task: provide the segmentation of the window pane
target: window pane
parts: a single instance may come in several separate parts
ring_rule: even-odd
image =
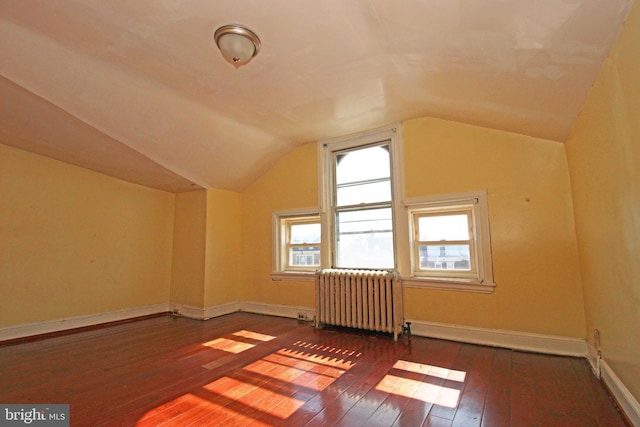
[[[310,246],[308,247],[296,247],[290,249],[289,264],[291,266],[320,266],[320,246]]]
[[[390,156],[387,146],[377,146],[352,151],[342,154],[338,154],[336,158],[337,163],[336,168],[336,182],[338,185],[343,184],[377,179],[390,177]]]
[[[290,227],[290,243],[294,244],[313,243],[320,243],[321,235],[321,227],[320,223],[315,223],[311,224],[292,224]]]
[[[423,216],[418,219],[419,240],[424,241],[457,240],[469,240],[469,235],[468,216],[465,214],[456,214],[452,215]]]
[[[470,249],[469,245],[421,245],[419,249],[420,265],[420,269],[425,270],[446,270],[471,271],[471,266]]]
[[[391,201],[391,184],[389,180],[377,182],[346,186],[337,188],[337,206],[354,205],[362,203],[371,203]]]
[[[337,218],[337,267],[368,268],[394,268],[392,224],[392,217],[391,208],[382,208],[357,211],[339,212]]]
[[[342,235],[337,244],[337,267],[342,268],[394,268],[393,243],[393,236],[391,232],[377,232],[379,233],[353,234]]]
[[[355,211],[339,212],[337,218],[338,232],[340,235],[346,233],[365,233],[379,231],[392,231],[392,217],[391,208],[379,208],[377,209],[372,209]]]

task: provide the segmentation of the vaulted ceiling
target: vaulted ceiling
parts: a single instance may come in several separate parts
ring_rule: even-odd
[[[564,142],[634,0],[428,0],[424,1],[352,0],[205,0],[1,0],[0,9],[0,142],[147,186],[177,192],[203,187],[241,191],[286,153],[298,145],[418,117],[430,116]],[[231,22],[246,25],[260,36],[263,48],[252,62],[238,70],[223,60],[213,40],[214,29]]]

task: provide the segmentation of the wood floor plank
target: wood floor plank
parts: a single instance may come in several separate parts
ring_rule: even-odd
[[[511,419],[511,425],[528,426],[539,426],[540,422],[538,416],[538,406],[535,397],[534,375],[531,360],[531,354],[520,352],[513,352],[512,357],[512,373],[514,380],[511,384],[511,403],[510,407]]]
[[[297,320],[235,312],[204,322],[169,315],[0,346],[0,403],[69,403],[72,426],[324,426],[328,425],[349,426],[539,426],[625,426],[622,417],[584,359],[540,355],[418,337],[394,341],[388,336],[350,330],[318,329]]]
[[[494,354],[489,382],[482,419],[482,427],[494,427],[509,426],[511,423],[511,407],[512,371],[512,351],[504,349],[496,349]]]

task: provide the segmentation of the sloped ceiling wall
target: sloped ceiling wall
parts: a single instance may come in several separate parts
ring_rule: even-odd
[[[146,185],[175,192],[204,187],[240,191],[298,144],[351,133],[416,117],[431,116],[559,141],[565,138],[634,0],[577,0],[569,2],[516,0],[401,2],[378,0],[364,2],[285,0],[266,8],[260,0],[179,2],[94,0],[7,0],[0,3],[0,95],[0,143],[16,146]],[[262,52],[249,64],[237,70],[222,59],[211,37],[218,26],[239,22],[259,33],[263,43]]]

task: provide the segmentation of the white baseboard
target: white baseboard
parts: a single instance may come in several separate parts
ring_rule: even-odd
[[[152,305],[109,312],[80,316],[76,316],[67,318],[0,328],[0,342],[3,341],[22,338],[73,329],[91,326],[149,315],[167,312],[171,309],[169,303],[161,303],[163,304]]]
[[[600,360],[601,377],[615,399],[619,406],[633,426],[640,427],[640,404],[617,376],[605,360]]]
[[[308,320],[314,319],[315,310],[305,307],[297,307],[250,302],[234,302],[206,308],[200,308],[182,304],[168,303],[146,306],[103,313],[59,319],[0,328],[0,342],[5,341],[50,333],[91,326],[149,315],[168,312],[174,312],[182,316],[193,319],[204,320],[240,311],[291,318],[297,318],[299,314],[304,314]]]
[[[303,314],[306,320],[312,320],[315,314],[315,310],[311,308],[305,307],[279,305],[242,301],[204,308],[199,308],[191,306],[178,304],[171,304],[172,311],[182,316],[194,319],[205,320],[216,317],[240,311],[259,314],[290,318],[298,318],[298,314]]]
[[[252,313],[270,315],[289,318],[298,318],[298,314],[301,314],[305,316],[305,320],[313,320],[315,317],[315,309],[306,307],[292,306],[276,305],[252,302],[240,302],[241,310]]]
[[[411,322],[411,331],[414,335],[499,347],[542,353],[582,357],[587,355],[586,341],[582,339],[564,337],[494,329],[489,329],[428,322],[412,320],[406,320]]]
[[[511,331],[477,328],[427,322],[413,320],[411,326],[413,335],[452,340],[485,345],[502,347],[520,350],[552,354],[582,357],[587,357],[587,345],[584,339],[571,338],[549,335],[545,335]],[[307,320],[312,320],[315,316],[315,310],[311,308],[268,304],[252,302],[238,302],[241,311],[291,318],[297,318],[299,313],[305,315]]]
[[[315,310],[308,307],[286,306],[244,301],[239,301],[206,308],[200,308],[186,305],[167,303],[103,313],[21,325],[0,329],[0,341],[26,337],[95,325],[153,314],[172,311],[189,318],[204,320],[240,311],[291,318],[298,318],[299,313],[303,315],[307,321],[315,318]],[[418,321],[412,320],[412,334],[420,336],[437,338],[537,352],[584,357],[588,357],[587,346],[584,340],[553,336],[532,334],[510,331],[486,329]],[[593,361],[589,359],[594,367]]]
[[[205,320],[236,312],[241,310],[241,303],[237,302],[234,302],[206,308],[201,308],[185,305],[171,303],[171,311],[185,317],[200,320]]]

